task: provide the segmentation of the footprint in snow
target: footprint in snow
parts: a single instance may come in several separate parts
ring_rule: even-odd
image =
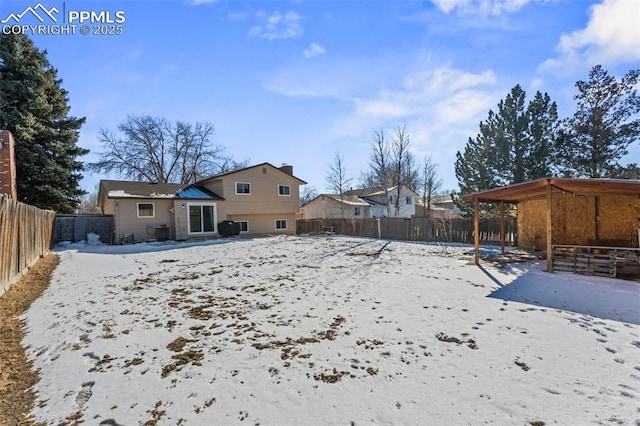
[[[82,384],[82,386],[75,399],[76,404],[80,407],[84,406],[92,396],[92,387],[96,384],[93,380]]]

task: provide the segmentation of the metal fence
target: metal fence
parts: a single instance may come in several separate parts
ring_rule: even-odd
[[[0,296],[20,277],[23,271],[33,265],[36,261],[50,250],[52,243],[52,231],[55,212],[42,210],[35,207],[14,200],[5,195],[0,195]]]
[[[107,244],[112,244],[114,228],[114,221],[112,215],[85,214],[57,214],[55,218],[54,227],[54,241],[57,243],[61,241],[67,241],[76,242],[88,239],[87,234],[92,233],[98,235],[101,242]]]
[[[332,232],[345,235],[396,240],[439,242],[474,243],[473,227],[473,219],[415,218],[370,218],[368,219],[317,219],[297,220],[296,225],[297,234],[316,234],[326,232]],[[495,218],[480,219],[480,244],[500,245],[500,218]],[[517,245],[517,220],[513,217],[505,217],[505,245]]]

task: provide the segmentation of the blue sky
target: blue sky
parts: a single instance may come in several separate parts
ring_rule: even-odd
[[[294,165],[294,173],[321,191],[325,191],[325,175],[336,151],[342,155],[355,182],[367,166],[372,131],[381,127],[391,131],[398,125],[407,125],[413,152],[419,161],[429,154],[437,164],[446,189],[457,189],[454,167],[455,155],[478,130],[478,125],[515,84],[521,84],[530,100],[537,89],[548,93],[558,104],[562,118],[574,113],[574,82],[586,79],[590,68],[598,63],[618,77],[633,68],[640,68],[640,2],[633,0],[443,0],[421,1],[218,1],[196,0],[170,1],[40,1],[44,7],[68,11],[125,11],[121,35],[32,35],[37,47],[47,50],[50,62],[57,68],[70,98],[71,114],[88,118],[80,134],[80,145],[93,151],[82,160],[92,162],[100,148],[96,137],[100,128],[113,129],[130,114],[147,114],[176,120],[213,122],[216,129],[215,139],[236,159]],[[0,20],[39,2],[35,1],[0,1]],[[86,173],[82,188],[92,191],[101,177]],[[640,162],[640,144],[635,144],[625,162]],[[24,16],[22,23],[35,23],[32,16]]]

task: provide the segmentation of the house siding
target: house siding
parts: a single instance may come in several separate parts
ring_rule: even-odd
[[[296,215],[290,213],[286,214],[258,214],[254,215],[246,214],[229,215],[227,220],[240,221],[248,221],[248,232],[244,235],[251,234],[280,234],[293,235],[296,231]],[[283,219],[287,221],[287,229],[280,229],[276,230],[275,226],[276,220],[283,220]]]
[[[219,220],[229,220],[228,215],[243,214],[276,214],[295,213],[299,207],[299,189],[300,181],[269,165],[254,167],[226,175],[223,179],[216,179],[203,185],[208,189],[224,198],[224,202],[219,203]],[[251,194],[236,194],[236,182],[245,182],[251,184]],[[278,185],[288,185],[290,189],[290,196],[282,196],[278,194]]]
[[[173,206],[173,200],[169,199],[142,199],[132,198],[108,199],[103,200],[103,205],[102,209],[104,214],[111,214],[114,218],[115,243],[121,243],[125,234],[133,234],[136,242],[144,242],[156,239],[155,228],[165,226],[171,228],[173,223],[172,214],[170,210]],[[137,207],[138,203],[154,203],[155,217],[137,217]],[[170,228],[170,236],[174,230]]]
[[[335,218],[369,218],[371,214],[371,207],[363,205],[361,206],[347,205],[344,206],[344,212],[341,212],[340,206],[340,202],[326,196],[320,196],[305,205],[303,209],[303,215],[304,219]],[[356,216],[355,211],[356,206],[360,208],[360,215]]]
[[[218,236],[217,227],[218,223],[225,220],[245,220],[249,222],[249,234],[295,234],[295,227],[296,214],[299,209],[299,186],[304,182],[268,164],[263,164],[201,181],[200,185],[224,199],[160,198],[123,198],[109,199],[102,187],[100,204],[104,214],[113,214],[116,231],[115,242],[120,244],[125,234],[134,234],[135,241],[147,241],[155,239],[155,227],[166,226],[170,228],[170,238],[180,240]],[[198,233],[189,233],[189,223],[188,208],[190,204],[215,204],[215,218],[216,228],[214,232]],[[153,202],[155,206],[155,218],[137,218],[137,206],[139,202]],[[235,194],[235,182],[246,182],[251,184],[251,194]],[[276,220],[287,220],[287,229],[276,230]],[[279,195],[279,185],[289,186],[290,195]]]

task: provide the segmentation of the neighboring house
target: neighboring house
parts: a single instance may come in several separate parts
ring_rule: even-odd
[[[126,236],[133,236],[134,241],[146,241],[170,238],[180,240],[218,235],[218,222],[230,220],[240,223],[241,234],[295,234],[295,221],[299,203],[299,185],[307,183],[293,175],[293,168],[289,166],[276,167],[267,162],[257,165],[203,179],[191,185],[101,180],[98,205],[104,214],[113,214],[115,227],[114,243],[122,242]]]
[[[301,207],[303,219],[313,219],[358,218],[396,217],[396,208],[397,186],[387,190],[386,197],[384,190],[379,188],[369,188],[346,191],[342,196],[333,194],[321,194]],[[415,215],[417,193],[406,186],[402,184],[400,194],[399,213],[397,217],[409,218]]]
[[[436,196],[432,196],[430,204],[430,211],[427,215],[427,206],[423,203],[423,199],[420,195],[416,203],[416,212],[415,217],[424,217],[428,216],[440,218],[445,218],[449,219],[462,217],[463,213],[454,202],[450,195],[438,195]]]

